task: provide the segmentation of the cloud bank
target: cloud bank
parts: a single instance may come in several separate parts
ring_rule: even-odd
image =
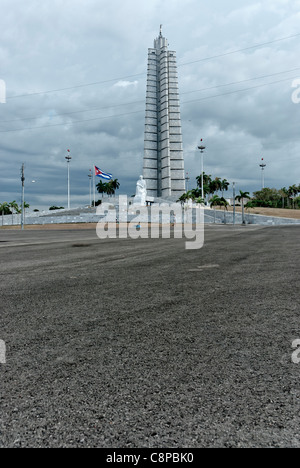
[[[299,155],[299,119],[300,105],[295,98],[300,89],[293,86],[300,77],[298,53],[300,37],[300,2],[280,0],[248,1],[243,2],[214,0],[202,5],[196,0],[179,1],[175,0],[141,2],[136,0],[106,2],[102,0],[51,0],[39,1],[2,0],[0,20],[1,39],[0,52],[0,79],[5,85],[5,103],[0,103],[0,201],[21,200],[20,167],[25,162],[26,199],[32,208],[46,208],[54,204],[67,205],[67,168],[65,158],[67,149],[71,149],[71,205],[76,206],[89,203],[89,170],[94,164],[118,178],[121,184],[120,193],[131,195],[135,190],[135,183],[142,171],[147,61],[147,48],[152,47],[161,23],[172,50],[177,52],[185,162],[191,185],[200,171],[200,157],[196,148],[201,137],[205,142],[205,172],[236,182],[238,189],[253,191],[260,188],[260,161],[263,156],[267,165],[265,173],[266,185],[278,188],[300,182]]]

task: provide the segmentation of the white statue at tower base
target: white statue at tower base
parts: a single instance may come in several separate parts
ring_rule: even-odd
[[[143,177],[142,174],[136,184],[136,195],[135,195],[133,204],[136,205],[142,206],[146,206],[147,191],[147,187],[146,182]]]

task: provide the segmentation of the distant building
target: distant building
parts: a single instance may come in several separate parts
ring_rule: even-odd
[[[154,42],[154,48],[148,49],[148,68],[146,102],[144,157],[143,177],[146,181],[148,195],[154,197],[178,197],[185,192],[185,178],[180,109],[176,56],[176,52],[168,50],[168,40],[162,36],[162,32],[160,28],[160,35]]]

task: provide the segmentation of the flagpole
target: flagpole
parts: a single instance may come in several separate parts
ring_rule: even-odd
[[[92,169],[89,169],[89,175],[88,173],[89,183],[89,206],[91,209],[92,205],[92,184],[91,186],[92,182]]]

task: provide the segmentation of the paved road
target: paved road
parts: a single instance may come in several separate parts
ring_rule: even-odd
[[[300,366],[291,361],[293,339],[300,338],[299,315],[299,227],[253,227],[211,226],[206,228],[204,249],[186,251],[182,240],[98,240],[94,231],[0,231],[0,263],[1,292],[0,339],[6,343],[6,364],[0,364],[0,447],[86,447],[125,448],[270,447],[300,447],[299,428]]]

